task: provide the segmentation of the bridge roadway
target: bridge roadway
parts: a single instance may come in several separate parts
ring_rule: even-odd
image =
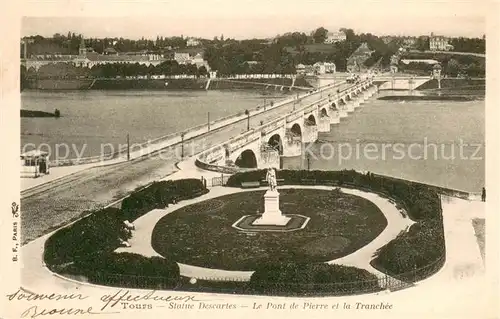
[[[134,190],[153,181],[161,179],[176,171],[175,163],[180,160],[181,146],[178,144],[173,147],[164,149],[160,154],[152,154],[126,162],[87,169],[24,192],[21,199],[22,243],[24,244],[41,236],[84,215],[86,211],[106,206],[126,196]],[[246,119],[184,142],[184,156],[190,156],[198,153],[212,146],[225,142],[232,136],[236,136],[246,130],[247,125]],[[264,123],[293,110],[293,103],[289,103],[256,115],[250,119],[250,126],[258,126],[262,120]],[[351,86],[344,82],[324,92],[319,92],[303,98],[301,104],[306,105],[315,101],[338,89],[343,90]]]

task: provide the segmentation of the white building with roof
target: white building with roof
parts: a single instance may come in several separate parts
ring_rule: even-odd
[[[339,31],[335,32],[329,32],[327,33],[327,37],[324,42],[326,44],[333,44],[333,43],[345,41],[347,38],[346,33],[342,31]]]
[[[429,49],[432,51],[449,51],[453,49],[453,47],[449,42],[449,38],[442,36],[436,36],[432,34],[430,38],[429,39]]]
[[[199,40],[194,38],[188,38],[186,41],[186,45],[189,47],[199,46],[201,44]]]

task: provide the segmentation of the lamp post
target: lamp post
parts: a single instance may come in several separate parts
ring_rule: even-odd
[[[210,130],[210,112],[208,112],[207,116],[208,130],[209,132]]]
[[[129,135],[127,132],[127,161],[130,161],[130,142]]]
[[[184,137],[185,133],[183,131],[181,134],[181,159],[185,158],[184,157]]]
[[[307,169],[309,172],[310,168],[310,154],[308,153],[306,155],[307,165]]]
[[[247,131],[250,130],[250,111],[249,113],[248,109],[245,110],[245,115],[247,115]]]

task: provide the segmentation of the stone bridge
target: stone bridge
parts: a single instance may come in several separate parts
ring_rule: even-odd
[[[315,142],[318,138],[318,132],[329,132],[332,125],[340,123],[340,119],[346,117],[357,108],[361,106],[379,90],[373,83],[373,79],[368,79],[341,90],[333,90],[325,93],[312,103],[298,106],[292,111],[230,139],[224,143],[213,147],[199,154],[196,160],[196,165],[201,168],[230,174],[241,171],[270,167],[281,168],[281,157],[293,157],[302,155],[303,144]]]

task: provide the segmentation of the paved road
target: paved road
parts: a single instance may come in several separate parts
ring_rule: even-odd
[[[22,242],[24,244],[86,214],[85,212],[108,205],[113,202],[124,197],[137,188],[151,182],[165,177],[176,170],[175,163],[179,161],[180,155],[180,145],[165,149],[159,154],[148,156],[123,163],[84,170],[44,186],[39,187],[21,199]],[[212,131],[207,135],[185,142],[184,150],[186,156],[195,154],[204,150],[210,146],[226,142],[230,137],[246,131],[247,121],[243,120],[226,127]],[[293,110],[293,103],[285,105],[254,116],[250,121],[250,126],[258,126],[261,121],[267,122]],[[320,93],[304,98],[302,105],[314,102]],[[341,89],[349,87],[345,83],[337,87]]]

